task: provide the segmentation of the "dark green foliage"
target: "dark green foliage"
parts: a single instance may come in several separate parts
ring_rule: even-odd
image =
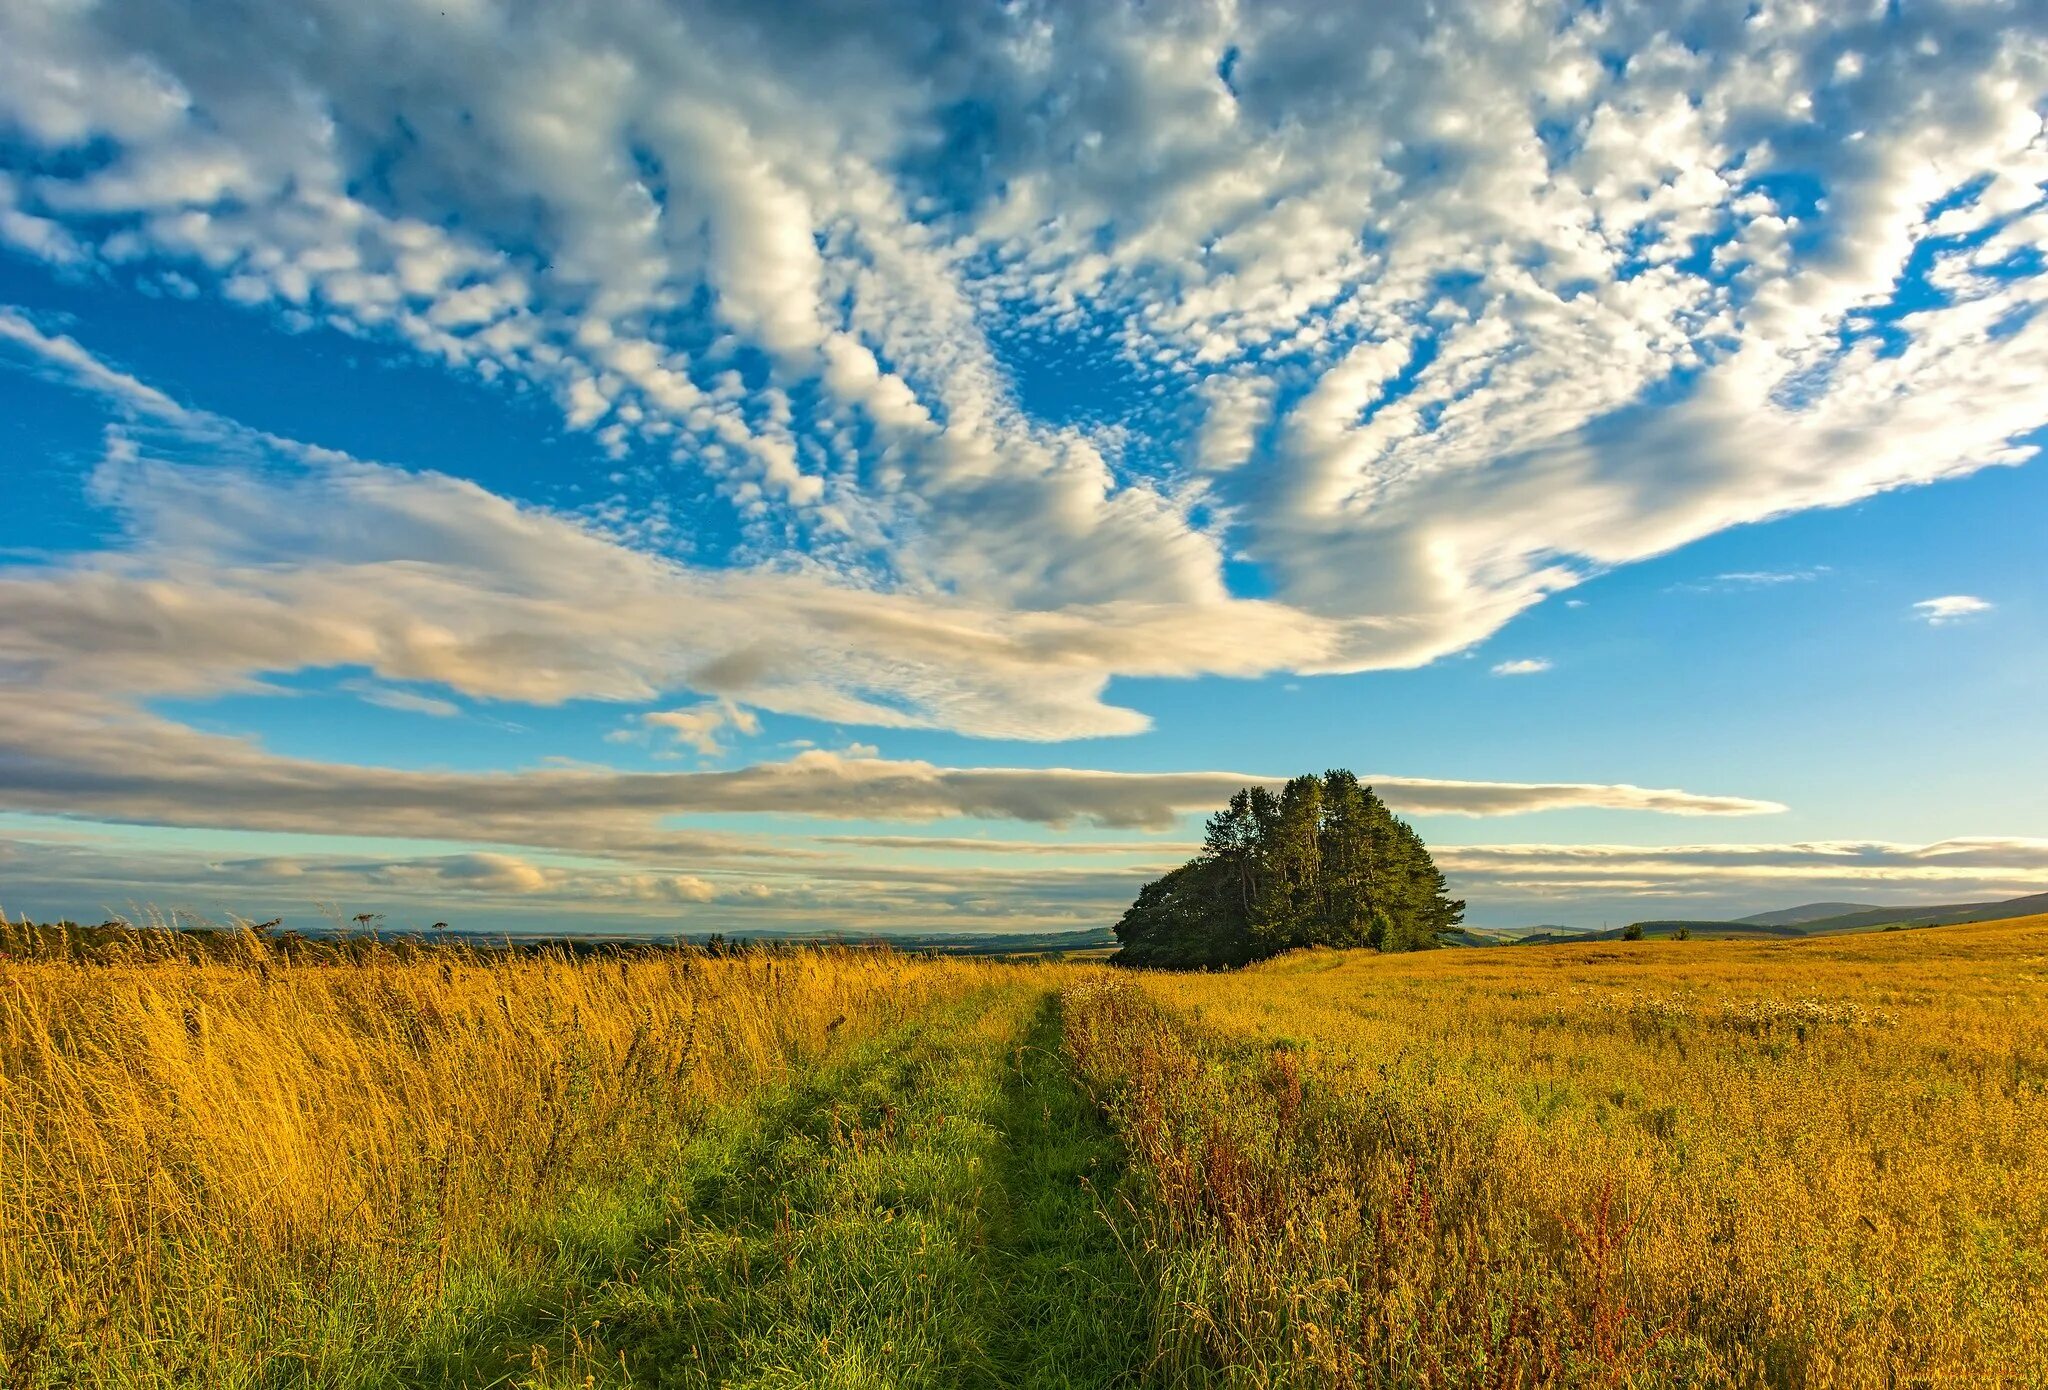
[[[1319,778],[1309,774],[1291,779],[1277,796],[1262,786],[1242,789],[1208,822],[1202,854],[1144,888],[1116,927],[1121,965],[1188,968],[1235,966],[1303,946],[1360,947],[1394,951],[1431,948],[1459,926],[1466,905],[1452,898],[1421,837],[1348,771],[1332,770]]]
[[[1644,926],[1640,923],[1632,923],[1623,928],[1622,939],[1629,941],[1638,941],[1644,939]]]
[[[1171,968],[1245,964],[1263,954],[1247,929],[1245,865],[1204,855],[1145,886],[1116,929],[1121,948],[1114,960],[1126,964]]]

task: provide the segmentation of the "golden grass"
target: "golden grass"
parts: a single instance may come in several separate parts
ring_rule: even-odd
[[[1066,1054],[1111,1112],[1137,1178],[1117,1224],[1153,1298],[1151,1378],[1163,1384],[1253,1386],[2048,1386],[2048,918],[1799,942],[1649,942],[1420,953],[1303,953],[1230,975],[1166,975],[832,952],[579,958],[440,950],[292,957],[252,936],[220,956],[0,960],[0,1385],[387,1385],[560,1274],[555,1219],[635,1211],[635,1191],[684,1202],[677,1178],[739,1100],[814,1071],[838,1047],[917,1019],[934,1046],[973,1036],[981,1005],[1066,985]]]
[[[810,951],[717,958],[679,952],[615,959],[375,951],[357,962],[296,963],[250,935],[237,959],[98,964],[61,960],[0,961],[0,1381],[224,1384],[256,1365],[332,1366],[359,1348],[402,1340],[430,1318],[462,1271],[518,1258],[514,1233],[575,1190],[671,1156],[713,1108],[784,1076],[830,1047],[991,983],[1005,967],[847,951]]]
[[[1230,975],[1147,975],[1073,990],[1066,1009],[1069,1051],[1110,1102],[1150,1186],[1150,1248],[1161,1272],[1162,1367],[1216,1370],[1228,1385],[2036,1386],[2048,1384],[2048,917],[2013,922],[1784,943],[1650,942],[1421,953],[1296,955]]]

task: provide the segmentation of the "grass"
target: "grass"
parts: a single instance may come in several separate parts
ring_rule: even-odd
[[[390,1383],[386,1368],[450,1320],[476,1310],[479,1289],[531,1282],[557,1258],[548,1223],[603,1193],[663,1179],[725,1110],[805,1072],[838,1051],[992,984],[1000,967],[830,951],[714,958],[679,951],[631,959],[378,952],[348,963],[295,963],[251,936],[240,959],[101,964],[75,960],[8,962],[0,975],[0,1384],[23,1385],[208,1386]]]
[[[2048,918],[2011,924],[1778,944],[1643,942],[1385,957],[1300,955],[1232,975],[1141,977],[1072,991],[1067,1029],[1080,1070],[1106,1095],[1148,1188],[1138,1211],[1161,1283],[1163,1365],[1212,1368],[1225,1385],[2004,1385],[2048,1385]]]
[[[575,1387],[2048,1386],[2048,918],[1793,942],[1617,942],[1395,956],[1308,952],[1228,975],[1163,975],[1078,964],[922,960],[855,951],[492,956],[450,948],[291,957],[251,936],[229,951],[0,959],[0,1385],[30,1387]]]
[[[1141,1347],[1129,1338],[1144,1292],[1095,1204],[1095,1191],[1117,1183],[1117,1153],[1102,1119],[1060,1061],[1054,999],[1041,988],[1011,985],[865,1045],[760,1108],[705,1136],[665,1183],[578,1213],[563,1227],[556,1287],[523,1299],[524,1320],[480,1319],[467,1346],[403,1377],[406,1384],[481,1384],[501,1375],[527,1386],[1105,1387],[1132,1383]]]

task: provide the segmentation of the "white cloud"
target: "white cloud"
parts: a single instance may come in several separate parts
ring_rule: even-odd
[[[189,418],[183,408],[164,394],[128,374],[110,367],[69,337],[44,332],[18,310],[0,306],[0,343],[18,352],[34,369],[51,371],[92,391],[125,410],[177,424]]]
[[[1270,384],[1253,377],[1221,375],[1207,379],[1203,388],[1204,413],[1195,441],[1193,465],[1199,472],[1223,473],[1247,463],[1255,450],[1258,432],[1266,423],[1271,411]]]
[[[355,665],[375,674],[348,689],[437,713],[435,700],[383,682],[430,682],[482,700],[649,699],[677,685],[721,692],[709,701],[644,717],[705,751],[759,724],[735,699],[793,713],[1040,735],[1097,731],[1129,716],[1097,701],[1111,672],[1223,669],[1247,643],[1232,621],[1285,621],[1286,610],[1259,605],[1013,614],[930,599],[858,593],[789,575],[707,575],[629,550],[573,523],[448,479],[359,464],[178,411],[181,429],[224,461],[178,464],[114,449],[96,483],[132,538],[122,554],[0,574],[11,622],[0,628],[0,656],[22,679],[13,698],[0,698],[0,799],[13,808],[137,823],[489,843],[590,854],[641,865],[664,900],[690,894],[659,878],[678,858],[751,861],[806,855],[663,826],[669,816],[739,812],[869,819],[982,818],[1160,828],[1269,776],[1230,772],[1117,773],[1072,769],[951,768],[878,758],[869,744],[722,772],[639,774],[587,768],[463,775],[314,763],[142,713],[137,697],[256,688],[270,674]],[[1371,780],[1394,807],[1410,814],[1501,815],[1570,807],[1714,816],[1780,811],[1768,800],[1611,784],[1477,782],[1379,775]]]
[[[836,835],[815,837],[820,843],[878,849],[923,852],[964,853],[985,857],[1015,855],[1035,857],[1081,856],[1137,856],[1177,863],[1202,851],[1201,842],[1142,840],[1120,841],[1087,841],[1066,837],[1050,840],[1025,840],[973,837],[902,835]]]
[[[480,699],[551,703],[576,698],[645,702],[684,688],[737,704],[843,723],[946,728],[986,736],[1044,739],[1137,732],[1146,719],[1100,698],[1112,675],[1262,674],[1290,661],[1319,661],[1338,643],[1332,625],[1275,603],[1217,598],[1196,605],[1129,600],[1035,611],[937,594],[873,592],[810,573],[694,569],[626,546],[573,519],[514,503],[453,478],[366,464],[188,411],[62,340],[26,334],[39,364],[143,413],[145,430],[114,431],[92,491],[123,520],[126,546],[59,566],[0,569],[12,621],[0,631],[0,653],[45,681],[90,680],[97,688],[140,694],[203,694],[247,686],[262,674],[339,665],[366,665],[384,682],[438,684]],[[161,437],[167,458],[146,446]]]
[[[0,803],[16,809],[140,823],[488,842],[625,855],[703,846],[701,837],[661,829],[663,817],[744,812],[846,819],[932,820],[955,817],[1164,829],[1184,814],[1212,809],[1243,785],[1283,781],[1277,776],[1217,771],[1144,773],[1065,768],[954,767],[809,750],[787,760],[722,771],[639,773],[573,767],[497,773],[433,772],[326,763],[269,753],[249,742],[190,729],[95,696],[52,701],[31,692],[0,697]],[[1370,780],[1392,807],[1413,814],[1491,816],[1572,807],[1700,816],[1769,814],[1784,808],[1758,799],[1616,784],[1483,782],[1378,775]]]
[[[449,888],[518,894],[543,892],[549,885],[549,877],[545,871],[518,857],[497,853],[474,853],[408,861],[375,867],[373,875],[388,878],[425,877],[429,889]]]
[[[1785,570],[1763,570],[1727,572],[1716,575],[1711,580],[1681,583],[1672,586],[1672,592],[1711,593],[1736,592],[1763,589],[1772,589],[1788,585],[1815,581],[1833,572],[1827,565]]]
[[[2048,316],[2024,267],[2041,247],[2048,51],[2039,17],[2000,6],[1931,3],[1880,21],[1846,9],[1765,3],[1743,24],[1672,6],[1373,5],[1083,5],[997,11],[862,3],[834,13],[710,4],[420,9],[391,0],[321,0],[288,13],[251,4],[200,30],[154,0],[12,8],[0,20],[0,116],[47,158],[5,186],[3,234],[38,253],[194,283],[229,299],[401,345],[452,369],[529,380],[613,451],[656,450],[726,499],[759,559],[795,561],[874,592],[912,592],[1027,613],[1140,604],[1209,617],[1225,601],[1224,557],[1242,553],[1274,586],[1263,610],[1237,609],[1238,668],[1338,671],[1416,664],[1467,646],[1584,575],[1666,551],[1724,527],[2022,459],[2048,361]],[[1100,429],[1034,420],[992,344],[1108,342],[1131,379],[1129,418]],[[1203,422],[1170,463],[1117,451],[1116,438],[1195,416]],[[772,380],[752,394],[725,387],[735,344],[765,353]],[[1930,259],[1942,297],[1897,292]],[[644,491],[617,501],[643,516],[668,500]],[[1887,310],[1885,346],[1858,325]]]
[[[1992,610],[1995,605],[1981,598],[1967,595],[1945,595],[1917,602],[1912,605],[1914,614],[1933,627],[1948,625],[1981,615]]]
[[[520,772],[471,777],[295,761],[143,713],[147,700],[253,690],[286,673],[361,669],[360,697],[439,714],[454,701],[663,705],[646,723],[709,755],[760,712],[1045,741],[1140,732],[1145,716],[1109,698],[1114,679],[1412,667],[1475,646],[1520,612],[1593,576],[1736,525],[2027,459],[2048,368],[2044,23],[2006,5],[1925,3],[1891,15],[1766,0],[1743,21],[1672,5],[1106,3],[1015,7],[654,4],[417,7],[394,0],[229,5],[203,27],[161,0],[0,8],[0,123],[28,154],[0,182],[0,240],[74,273],[222,300],[532,390],[623,464],[580,520],[451,478],[351,460],[213,418],[96,356],[64,325],[0,310],[0,358],[97,393],[117,419],[92,487],[118,524],[107,548],[0,570],[9,805],[138,821],[411,835],[624,856],[649,896],[691,900],[684,855],[738,853],[662,818],[735,809],[1157,826],[1214,801],[1239,775],[960,768],[876,758],[868,745],[719,773]],[[1383,780],[1380,789],[1412,812],[1496,814],[1559,806],[1749,815],[1772,802],[1612,785]],[[1104,378],[1107,418],[1064,419],[1008,365],[1032,350],[1082,355]],[[689,507],[702,490],[729,509],[740,539],[695,563]],[[1914,606],[1937,626],[1990,607],[1954,594]],[[1807,572],[1755,571],[1716,584],[1777,585]],[[523,870],[477,863],[473,873],[515,890]]]
[[[1366,778],[1394,810],[1408,814],[1499,815],[1576,807],[1643,811],[1686,816],[1742,816],[1779,813],[1787,809],[1777,802],[1754,798],[1698,794],[1672,789],[1643,788],[1627,784],[1543,783],[1494,783],[1394,777]]]
[[[342,687],[366,703],[388,709],[445,718],[462,714],[461,707],[451,701],[413,691],[382,685],[374,681],[350,680],[342,683]]]
[[[864,931],[890,927],[943,931],[1101,926],[1129,901],[1141,884],[1194,851],[1193,844],[1052,846],[1039,842],[893,836],[822,837],[857,853],[791,862],[709,860],[697,871],[578,856],[542,858],[487,850],[390,858],[292,852],[197,859],[184,844],[134,845],[100,832],[70,830],[0,838],[0,861],[16,912],[58,895],[76,911],[82,893],[101,893],[98,910],[118,914],[137,901],[213,915],[271,916],[283,911],[294,926],[318,918],[321,905],[390,911],[399,925],[441,920],[478,927],[530,924],[625,929]],[[1494,922],[1553,920],[1559,912],[1585,925],[1657,914],[1729,916],[1811,900],[1922,904],[1993,900],[2048,891],[2048,840],[1979,837],[1918,845],[1878,841],[1677,846],[1507,844],[1439,847],[1437,857],[1454,886]],[[932,851],[978,855],[981,861],[922,867],[897,856]],[[1046,850],[1098,862],[1074,867]]]
[[[1511,676],[1535,674],[1546,672],[1552,669],[1552,662],[1544,658],[1521,658],[1499,662],[1490,669],[1495,676]]]
[[[2016,896],[2048,890],[2048,838],[1978,837],[1919,844],[1879,841],[1837,841],[1660,846],[1519,844],[1443,846],[1434,852],[1438,862],[1465,891],[1488,896],[1553,896],[1564,899],[1599,893],[1675,894],[1706,897],[1747,893],[1775,895],[1783,907],[1801,895],[1864,894],[1884,890],[1912,892],[1919,901],[1952,901],[1958,896]]]
[[[1716,576],[1716,582],[1724,584],[1745,587],[1767,587],[1813,580],[1829,572],[1829,568],[1824,565],[1811,568],[1786,571],[1741,571],[1725,573]]]
[[[11,910],[41,916],[172,912],[220,920],[232,914],[254,919],[283,915],[288,926],[316,925],[365,910],[390,913],[390,925],[416,928],[438,921],[490,933],[526,926],[538,930],[826,932],[1018,930],[1097,927],[1137,890],[1144,869],[1043,867],[912,869],[862,861],[807,862],[800,871],[686,872],[641,869],[587,860],[551,864],[488,850],[390,859],[295,853],[198,859],[185,847],[141,847],[75,833],[61,836],[0,838],[0,864],[8,876]]]
[[[664,731],[705,757],[717,757],[728,751],[722,737],[728,730],[748,736],[757,735],[760,730],[759,719],[752,712],[729,702],[709,701],[689,708],[647,713],[639,717],[644,725]]]

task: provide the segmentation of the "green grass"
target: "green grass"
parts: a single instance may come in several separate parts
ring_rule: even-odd
[[[434,1318],[424,1344],[399,1364],[353,1368],[338,1383],[373,1385],[568,1387],[1102,1387],[1135,1384],[1151,1351],[1145,1291],[1104,1215],[1121,1176],[1115,1142],[1061,1059],[1057,1002],[1040,990],[1000,990],[867,1045],[697,1137],[670,1171],[587,1195],[529,1238],[542,1257],[472,1271]]]

